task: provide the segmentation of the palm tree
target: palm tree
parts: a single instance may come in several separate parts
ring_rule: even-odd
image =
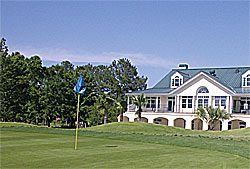
[[[147,103],[147,101],[144,95],[144,93],[142,93],[142,94],[136,97],[137,96],[134,96],[132,97],[133,101],[133,103],[137,106],[138,110],[136,112],[137,116],[138,114],[137,121],[141,121],[141,117],[142,107],[144,107]]]
[[[108,109],[112,106],[113,102],[113,100],[109,97],[104,96],[106,95],[100,95],[97,100],[97,109],[101,111],[101,113],[104,113],[104,124],[108,123],[107,122],[108,116]]]
[[[127,104],[126,101],[122,100],[118,101],[116,103],[118,106],[118,108],[120,112],[120,122],[124,121],[123,120],[123,112],[126,107]]]
[[[221,121],[219,120],[226,120],[231,118],[231,114],[226,112],[225,110],[220,110],[220,107],[216,108],[210,107],[212,106],[206,107],[204,108],[200,106],[199,108],[198,106],[197,112],[197,116],[201,119],[205,121],[208,125],[208,130],[213,130],[216,125]]]
[[[117,106],[118,111],[119,109],[120,115],[120,122],[124,121],[123,120],[123,112],[127,105],[127,102],[121,99],[120,97],[116,100],[112,98],[108,97],[108,99],[112,100]]]

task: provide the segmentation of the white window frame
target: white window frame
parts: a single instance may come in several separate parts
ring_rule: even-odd
[[[247,72],[242,75],[242,87],[250,87],[250,70],[247,71]]]
[[[215,96],[214,101],[214,105],[215,107],[219,107],[225,109],[227,108],[227,96]],[[216,101],[218,101],[218,104],[216,104]]]
[[[170,86],[171,84],[171,88],[177,88],[183,84],[183,76],[179,73],[177,72],[171,76],[171,79],[170,84],[171,82]],[[177,85],[176,81],[177,82],[178,79],[178,85]]]
[[[193,107],[193,96],[182,96],[182,107],[184,109],[192,109]],[[184,104],[185,106],[184,108],[183,106]],[[190,106],[191,104],[191,108]]]
[[[157,104],[156,98],[157,100],[157,97],[146,97],[146,99],[148,103],[146,106],[147,109],[156,109],[157,106],[158,106],[158,109],[160,109],[161,105],[161,100],[159,96],[158,99],[158,105],[155,105]],[[153,102],[151,101],[154,101],[154,104],[151,103]],[[156,107],[152,107],[152,105],[153,105],[155,106]]]
[[[203,107],[207,106],[207,107],[211,106],[210,103],[210,94],[208,89],[206,88],[208,87],[202,86],[198,88],[197,93],[197,109],[199,106],[199,102],[201,99],[202,103],[201,101],[201,106]],[[203,92],[200,92],[203,88],[207,90],[203,90],[206,92],[201,91]]]

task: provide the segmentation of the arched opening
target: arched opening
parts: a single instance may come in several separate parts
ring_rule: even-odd
[[[178,118],[174,120],[174,126],[176,127],[185,128],[186,122],[183,118]]]
[[[229,121],[228,124],[228,130],[236,129],[245,128],[246,128],[246,122],[245,121],[236,119],[236,120]]]
[[[148,123],[148,119],[144,117],[141,117],[141,122],[143,122]],[[137,118],[138,117],[134,118],[134,122],[137,122]]]
[[[123,122],[129,122],[129,118],[125,116],[123,116]]]
[[[213,130],[216,131],[221,131],[222,129],[222,122],[219,120],[218,119],[215,123]]]
[[[154,124],[159,124],[168,125],[168,119],[161,117],[156,118],[154,120]]]
[[[201,119],[195,118],[197,119],[193,119],[192,122],[192,128],[191,126],[192,130],[202,130],[203,128],[203,121]]]

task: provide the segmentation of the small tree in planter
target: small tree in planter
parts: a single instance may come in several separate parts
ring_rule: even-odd
[[[231,118],[231,114],[226,112],[225,110],[220,110],[220,108],[214,108],[210,106],[208,107],[202,108],[204,107],[198,107],[197,112],[197,117],[205,121],[208,125],[208,130],[214,130],[214,128],[220,121],[221,120],[227,120]]]

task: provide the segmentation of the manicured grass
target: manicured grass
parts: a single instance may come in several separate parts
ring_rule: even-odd
[[[193,148],[173,146],[150,143],[145,143],[134,141],[114,140],[107,138],[98,138],[83,136],[79,136],[78,145],[78,150],[74,151],[74,135],[48,134],[45,129],[43,133],[27,132],[33,128],[13,130],[15,128],[4,128],[1,132],[1,168],[211,168],[247,168],[249,163],[248,159],[238,156],[226,153]]]
[[[16,122],[0,122],[0,127],[38,127],[38,126],[26,123]]]
[[[241,140],[228,137],[213,136],[203,135],[182,135],[178,132],[174,132],[170,134],[157,133],[160,125],[154,125],[156,133],[150,133],[153,128],[144,130],[147,132],[145,133],[135,131],[133,132],[125,129],[127,124],[131,125],[135,128],[143,126],[147,128],[147,125],[139,123],[117,123],[99,126],[79,131],[78,144],[78,150],[74,152],[74,130],[68,130],[39,127],[20,127],[23,125],[9,125],[0,123],[1,131],[1,168],[249,168],[250,163],[249,156],[249,150],[250,146],[248,140],[245,136],[241,137],[241,131],[245,132],[243,129],[235,134],[241,138]],[[179,128],[168,128],[173,131],[179,131]]]
[[[174,134],[180,135],[199,136],[222,137],[223,137],[244,138],[250,140],[250,128],[221,131],[208,131],[194,130],[190,130],[162,125],[156,124],[144,123],[124,122],[120,123],[116,122],[118,123],[110,123],[103,125],[96,126],[89,128],[84,129],[84,130],[100,132],[104,132],[123,133],[133,133],[146,134],[153,135],[151,134],[170,135],[176,135]]]

